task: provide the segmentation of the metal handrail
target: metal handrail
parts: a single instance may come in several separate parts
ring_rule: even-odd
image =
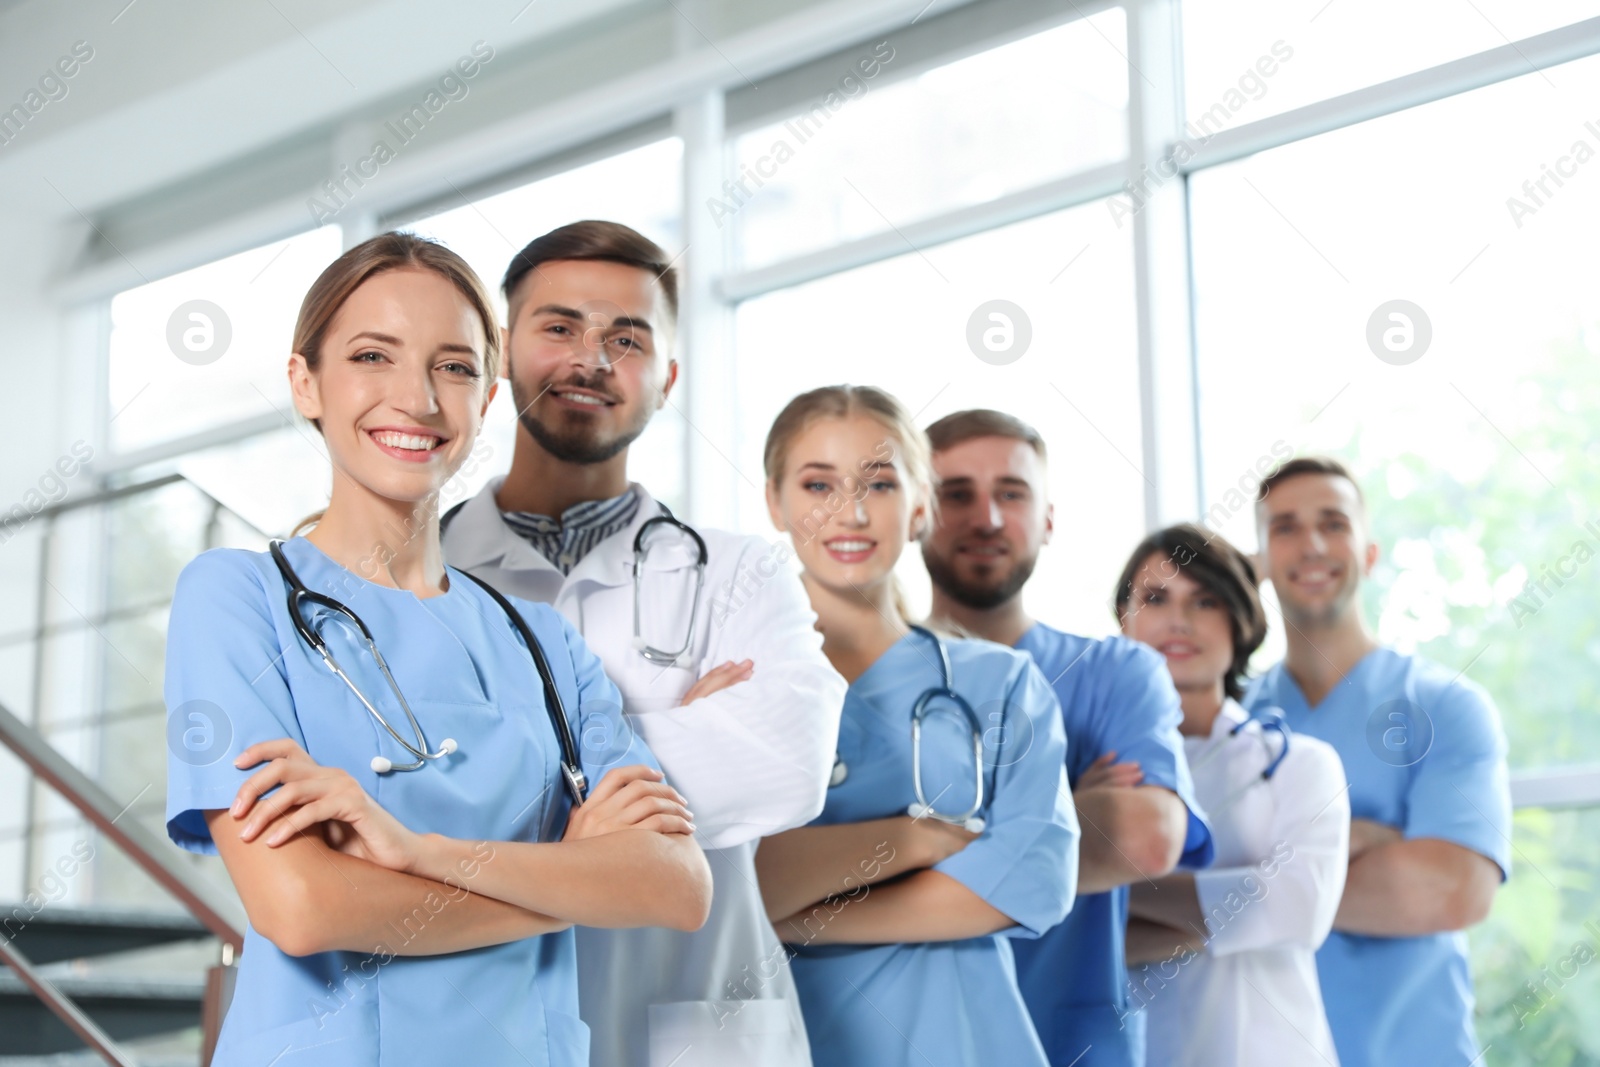
[[[84,496],[70,497],[48,506],[33,514],[31,518],[37,520],[48,520],[61,514],[83,508],[111,502],[124,497],[138,495],[182,481],[190,481],[182,473],[175,472],[149,479],[110,488],[103,488]],[[196,483],[190,482],[197,490],[211,499],[216,500]]]
[[[119,822],[129,805],[120,806],[107,792],[75,766],[38,733],[0,703],[0,739],[40,778],[51,786],[185,908],[214,935],[237,950],[243,949],[242,916],[229,898],[168,857],[171,847],[136,821]]]
[[[31,520],[48,520],[64,513],[82,508],[109,503],[122,498],[138,495],[180,482],[185,482],[217,507],[224,509],[264,538],[272,536],[226,505],[201,485],[180,472],[173,472],[140,481],[98,490],[87,495],[65,499],[46,507],[31,515]]]
[[[116,845],[222,943],[222,964],[209,968],[202,1006],[202,1063],[209,1064],[231,994],[234,958],[243,947],[244,916],[233,900],[175,860],[169,844],[134,820],[120,821],[134,803],[120,806],[107,792],[63,756],[43,735],[0,703],[0,740],[24,762],[36,777],[50,785],[88,821]],[[89,1047],[114,1067],[130,1067],[135,1062],[61,990],[43,976],[17,947],[0,938],[0,962],[10,966],[39,999]],[[225,510],[265,538],[265,533],[182,473],[171,473],[58,502],[29,517],[43,521],[47,531],[42,544],[41,575],[47,569],[56,518],[66,512],[102,505],[185,481],[211,504],[211,530],[219,512]],[[42,643],[45,633],[42,617],[44,599],[40,597],[41,620],[32,637]]]
[[[0,962],[7,964],[34,993],[43,1002],[87,1045],[114,1067],[136,1067],[135,1062],[124,1050],[52,982],[37,971],[29,959],[7,939],[0,937]]]

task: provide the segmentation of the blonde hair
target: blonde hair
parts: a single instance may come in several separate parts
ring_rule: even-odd
[[[317,277],[302,302],[293,332],[292,351],[301,355],[312,373],[319,369],[322,345],[340,309],[361,285],[380,274],[402,269],[428,270],[452,283],[465,298],[483,325],[485,341],[481,379],[486,389],[498,378],[502,362],[501,333],[493,302],[485,286],[466,261],[439,241],[409,233],[393,231],[368,239],[340,255]],[[325,508],[305,517],[293,529],[291,537],[315,525],[325,515]],[[321,433],[320,420],[310,419],[311,424]]]
[[[924,534],[933,522],[936,507],[931,448],[926,434],[917,426],[909,412],[893,395],[871,386],[837,385],[817,388],[794,397],[781,411],[772,424],[765,443],[763,463],[768,482],[775,490],[782,478],[794,439],[819,420],[867,416],[881,425],[895,441],[902,477],[911,486],[913,506],[922,504],[925,517]],[[903,619],[911,619],[901,584],[891,577],[894,606]]]

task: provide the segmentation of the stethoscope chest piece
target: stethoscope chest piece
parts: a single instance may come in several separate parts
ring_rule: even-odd
[[[952,816],[947,817],[934,810],[931,804],[924,804],[920,802],[913,802],[907,809],[907,814],[914,819],[919,819],[930,815],[953,825],[959,825],[964,829],[975,834],[981,834],[987,825],[983,817],[975,815],[962,819]]]

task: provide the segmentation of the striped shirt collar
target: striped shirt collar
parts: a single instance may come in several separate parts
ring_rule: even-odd
[[[503,511],[501,515],[504,522],[564,575],[570,575],[572,569],[600,543],[629,526],[639,513],[640,497],[635,487],[631,486],[624,493],[609,499],[580,502],[565,510],[559,518],[525,512]]]

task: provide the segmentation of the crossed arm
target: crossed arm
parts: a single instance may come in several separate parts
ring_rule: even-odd
[[[834,943],[919,942],[962,939],[996,932],[1015,922],[955,879],[929,868],[965,847],[977,835],[938,820],[900,816],[854,823],[801,827],[762,840],[756,856],[757,873],[769,916],[780,939],[792,943]]]
[[[1399,830],[1372,820],[1352,819],[1349,869],[1333,928],[1349,933],[1388,937],[1408,937],[1464,929],[1485,919],[1502,880],[1497,863],[1466,847],[1436,838],[1404,839]]]
[[[616,768],[601,779],[584,804],[573,810],[563,840],[545,843],[466,841],[410,831],[380,807],[346,772],[318,765],[289,739],[255,745],[239,756],[239,765],[267,764],[242,785],[233,809],[206,811],[208,825],[255,929],[291,956],[334,950],[384,950],[393,955],[430,955],[508,942],[577,925],[618,927],[656,925],[691,931],[703,924],[710,908],[710,874],[681,799],[651,767]],[[257,802],[273,786],[282,786],[270,800]]]
[[[1115,763],[1116,752],[1102,754],[1082,776],[1072,796],[1083,832],[1080,841],[1078,890],[1080,894],[1104,892],[1121,885],[1160,877],[1172,871],[1181,857],[1188,826],[1187,808],[1174,792],[1164,787],[1142,784],[1142,772],[1136,762]]]

